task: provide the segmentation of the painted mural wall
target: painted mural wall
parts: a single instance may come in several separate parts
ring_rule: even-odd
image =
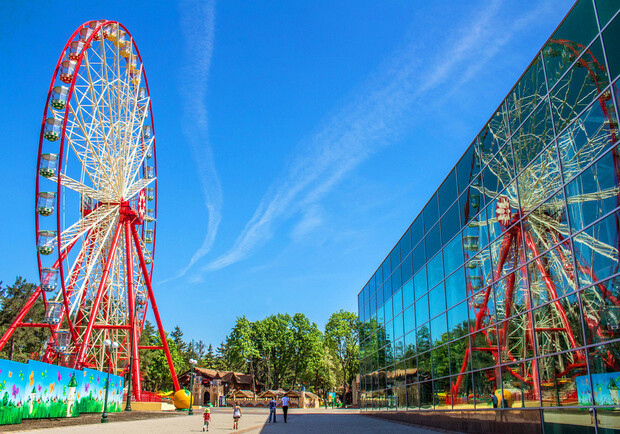
[[[82,413],[102,412],[105,396],[106,373],[90,369],[77,370],[30,360],[27,364],[0,359],[0,425],[21,423],[22,419],[57,417],[75,417]],[[124,381],[123,377],[110,375],[107,412],[121,412]]]

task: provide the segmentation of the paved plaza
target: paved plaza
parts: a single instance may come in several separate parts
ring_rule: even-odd
[[[289,412],[288,423],[284,423],[280,409],[277,416],[277,423],[267,423],[268,409],[243,409],[243,415],[240,421],[238,433],[395,433],[413,433],[428,434],[446,431],[438,431],[391,422],[375,418],[360,415],[358,410],[295,409]],[[31,429],[12,432],[43,433],[120,433],[195,433],[202,432],[202,410],[198,410],[193,416],[172,416],[165,418],[125,421],[121,422],[112,421],[107,424],[94,424],[42,429]],[[232,409],[213,409],[209,432],[219,433],[224,432],[232,432]],[[63,422],[59,420],[59,425]]]

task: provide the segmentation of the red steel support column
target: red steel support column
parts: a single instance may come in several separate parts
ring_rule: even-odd
[[[129,331],[130,335],[129,343],[131,352],[133,357],[133,363],[131,375],[133,393],[137,401],[141,401],[141,383],[139,375],[139,366],[137,334],[135,312],[135,298],[133,276],[133,248],[131,242],[131,223],[127,219],[124,224],[126,251],[128,295],[129,321],[130,327]]]
[[[501,272],[511,247],[514,236],[508,232],[504,236],[500,250],[500,254],[498,259],[497,270],[494,280],[495,282],[497,280],[497,276],[501,276]],[[486,313],[492,286],[489,285],[485,293],[484,305],[477,314],[474,329],[474,334],[479,331],[483,318]],[[470,355],[470,351],[468,349],[465,353],[461,369],[456,381],[453,386],[453,393],[456,394],[460,388],[463,380],[463,376],[467,366]]]
[[[138,254],[141,270],[147,287],[149,298],[152,304],[154,316],[155,316],[164,350],[172,377],[175,392],[179,390],[180,388],[172,360],[169,349],[166,336],[162,325],[152,288],[150,278],[144,259],[139,237],[136,229],[134,225],[131,225],[132,232],[135,246]]]
[[[537,268],[548,291],[551,298],[556,300],[552,303],[557,310],[563,324],[567,330],[567,335],[573,349],[579,346],[575,338],[565,311],[559,300],[557,300],[558,295],[554,284],[549,276],[549,274],[545,269],[539,257],[537,257],[539,254],[538,250],[531,236],[526,233],[525,238],[526,243],[533,253],[537,258],[535,261]],[[581,358],[583,356],[579,353],[578,353]]]
[[[86,329],[85,334],[75,358],[74,367],[75,368],[82,365],[86,349],[88,345],[92,332],[94,324],[104,291],[112,262],[114,258],[121,232],[122,223],[118,222],[113,239],[105,265],[96,297],[91,310],[91,315]]]

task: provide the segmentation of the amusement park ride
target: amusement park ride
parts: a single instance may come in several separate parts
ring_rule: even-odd
[[[538,135],[552,136],[545,128],[545,115],[537,117],[536,111],[530,119],[535,125],[528,131],[536,131],[521,142],[523,160],[534,161],[518,176],[518,182],[501,182],[519,159],[516,150],[513,158],[509,145],[495,154],[484,149],[484,143],[492,143],[494,136],[506,137],[507,119],[501,119],[484,130],[480,138],[480,155],[472,160],[471,179],[475,178],[484,165],[499,181],[495,192],[475,181],[469,192],[468,203],[479,206],[481,197],[497,198],[494,215],[472,219],[464,235],[464,248],[466,252],[466,282],[470,303],[469,310],[475,314],[470,326],[472,336],[481,335],[477,342],[486,344],[473,346],[465,352],[460,372],[452,384],[453,398],[461,393],[473,352],[491,353],[496,365],[514,363],[504,367],[506,374],[527,389],[532,399],[539,399],[545,384],[560,385],[565,379],[587,374],[585,350],[568,351],[583,345],[579,318],[584,318],[585,332],[593,337],[619,333],[620,302],[614,294],[614,280],[596,284],[596,291],[584,291],[568,303],[557,299],[578,289],[578,285],[588,285],[599,281],[584,252],[608,258],[617,265],[619,246],[605,243],[584,232],[569,240],[570,232],[564,207],[565,200],[560,188],[563,176],[567,180],[579,172],[585,161],[591,161],[617,142],[617,124],[610,90],[601,94],[607,83],[600,84],[600,76],[606,76],[605,68],[591,51],[576,43],[564,40],[551,40],[543,52],[547,59],[561,57],[571,63],[583,53],[573,69],[582,73],[569,73],[569,79],[558,85],[551,95],[552,103],[559,107],[573,107],[562,102],[568,100],[569,93],[578,95],[577,102],[590,101],[594,95],[600,94],[595,104],[605,122],[596,132],[589,130],[582,116],[575,125],[576,134],[585,134],[584,144],[577,144],[574,135],[562,135],[559,145],[564,151],[562,168],[558,167],[556,158],[547,158],[543,149],[548,140]],[[567,198],[568,204],[582,209],[588,203],[612,199],[620,206],[620,192],[617,187],[620,170],[620,156],[614,147],[613,158],[617,186],[591,193],[583,186],[579,187],[580,193]],[[541,89],[540,93],[507,105],[506,118],[521,119],[520,112],[529,110],[541,101],[546,93],[544,80],[533,80],[532,87]],[[503,235],[484,253],[478,253],[479,227],[498,225]],[[599,351],[591,348],[590,356],[598,357],[612,370],[620,370],[620,358],[609,349]],[[556,120],[556,127],[560,128],[578,113],[563,113],[567,121],[562,124]],[[497,370],[490,370],[487,375],[494,376],[501,388]],[[536,360],[533,355],[556,354]],[[554,152],[555,147],[550,145],[548,153]],[[543,309],[529,310],[542,304]],[[544,73],[539,59],[540,74]],[[489,327],[494,320],[499,325]]]
[[[89,367],[103,371],[109,366],[114,374],[123,375],[132,368],[133,395],[140,401],[141,391],[139,349],[164,350],[176,391],[179,387],[151,284],[157,217],[157,181],[154,121],[148,85],[141,57],[135,42],[125,27],[116,21],[101,20],[87,22],[75,31],[63,49],[54,71],[45,105],[39,142],[36,188],[36,213],[37,249],[40,283],[0,340],[1,350],[16,329],[22,327],[40,327],[50,330],[50,337],[39,355],[41,361],[79,369]],[[150,302],[163,345],[145,347],[138,345]],[[40,323],[24,323],[24,318],[40,296],[45,306],[45,316]],[[120,343],[120,348],[110,356],[103,345],[106,338]]]

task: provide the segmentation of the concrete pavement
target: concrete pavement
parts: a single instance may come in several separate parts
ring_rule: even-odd
[[[289,411],[288,423],[284,423],[281,411],[278,408],[277,423],[267,423],[268,409],[259,409],[249,408],[241,409],[243,413],[237,433],[395,433],[411,433],[430,434],[439,432],[430,429],[405,425],[370,417],[360,415],[358,410],[293,409]],[[31,433],[116,433],[126,434],[135,433],[195,433],[202,432],[202,410],[198,410],[193,416],[186,416],[118,422],[111,422],[107,424],[94,424],[62,427],[40,430],[16,431]],[[225,408],[211,409],[210,433],[234,432],[232,428],[232,410]]]

